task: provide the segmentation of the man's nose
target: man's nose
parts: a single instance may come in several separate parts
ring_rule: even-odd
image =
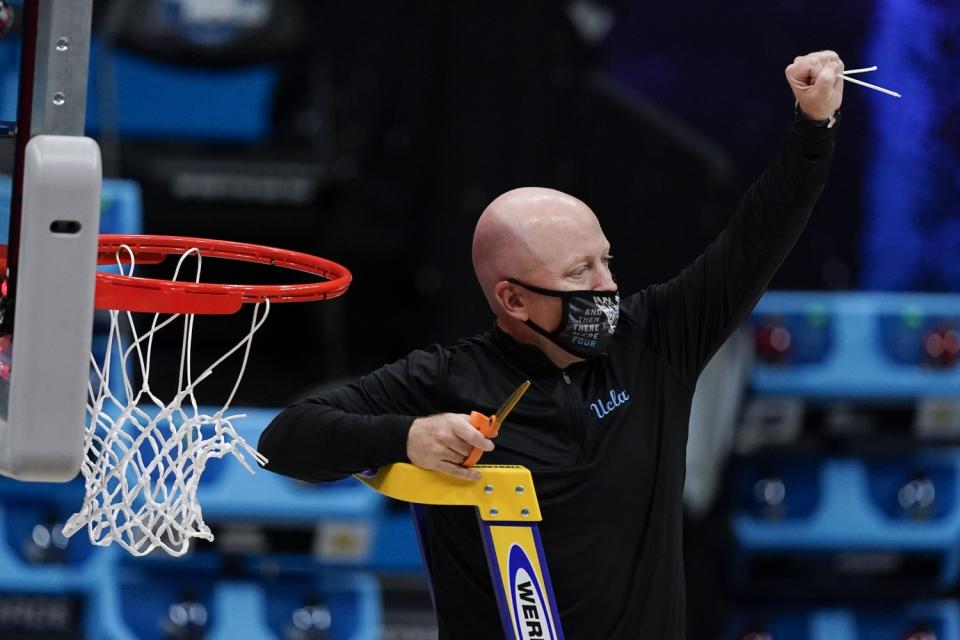
[[[617,285],[612,273],[607,264],[603,264],[596,272],[596,276],[593,289],[599,291],[608,291],[612,292],[617,290]]]

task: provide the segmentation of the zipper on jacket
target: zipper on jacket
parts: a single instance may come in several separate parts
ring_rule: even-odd
[[[580,405],[579,389],[569,389],[567,393],[564,393],[566,403],[569,407],[571,422],[571,426],[573,430],[572,438],[580,450],[580,457],[584,455],[585,447],[586,427],[583,421],[582,411]],[[566,370],[561,370],[561,378],[568,387],[572,386],[572,379]]]

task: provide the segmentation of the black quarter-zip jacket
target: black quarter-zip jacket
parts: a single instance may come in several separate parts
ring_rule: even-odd
[[[497,328],[446,348],[436,345],[413,353],[337,390],[296,403],[279,414],[260,438],[259,450],[269,459],[266,469],[307,481],[326,481],[406,459],[406,436],[414,418],[443,412],[491,414],[524,378],[533,384],[511,415],[482,463],[523,465],[531,469],[543,516],[540,531],[563,627],[568,640],[636,639],[673,640],[685,638],[685,591],[682,552],[682,498],[689,413],[697,377],[714,352],[749,313],[800,234],[824,186],[833,150],[835,130],[817,127],[798,116],[790,126],[786,140],[762,176],[748,190],[725,229],[692,264],[666,283],[651,286],[622,299],[619,326],[605,356],[558,369],[537,347],[519,343]],[[429,507],[427,520],[440,638],[497,639],[503,634],[473,508]]]

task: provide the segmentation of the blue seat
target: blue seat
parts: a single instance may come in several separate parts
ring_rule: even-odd
[[[849,593],[903,595],[944,592],[956,585],[960,571],[960,450],[948,449],[866,459],[843,457],[818,458],[781,456],[743,461],[736,470],[733,490],[735,506],[731,521],[735,547],[733,578],[738,589],[744,592],[801,596],[806,593],[845,595]]]
[[[960,365],[937,367],[923,361],[924,339],[930,331],[942,326],[960,327],[960,295],[946,294],[786,292],[772,291],[764,295],[753,312],[750,321],[757,333],[758,340],[779,343],[762,345],[752,382],[753,393],[763,396],[791,396],[814,399],[854,399],[875,400],[908,399],[920,396],[960,396]],[[784,332],[772,334],[777,327]]]

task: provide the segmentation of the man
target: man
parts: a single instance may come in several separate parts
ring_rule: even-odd
[[[682,494],[688,417],[697,377],[714,352],[749,313],[800,234],[824,186],[833,150],[836,117],[842,98],[842,62],[834,51],[823,51],[796,58],[785,73],[798,105],[785,144],[760,179],[749,189],[725,230],[692,265],[668,282],[619,299],[610,269],[610,245],[592,211],[577,198],[549,189],[522,187],[499,196],[481,215],[474,235],[473,260],[477,277],[497,319],[494,329],[449,347],[431,346],[325,395],[300,402],[281,413],[261,436],[260,451],[270,460],[267,469],[309,481],[326,481],[401,460],[470,480],[480,475],[459,465],[475,446],[485,450],[484,463],[519,464],[531,469],[544,518],[541,533],[564,631],[571,640],[636,638],[666,640],[685,636],[685,599],[682,556]],[[503,636],[473,508],[432,507],[427,518],[440,637],[492,639]],[[524,378],[533,383],[493,445],[467,423],[471,409],[491,413]]]

